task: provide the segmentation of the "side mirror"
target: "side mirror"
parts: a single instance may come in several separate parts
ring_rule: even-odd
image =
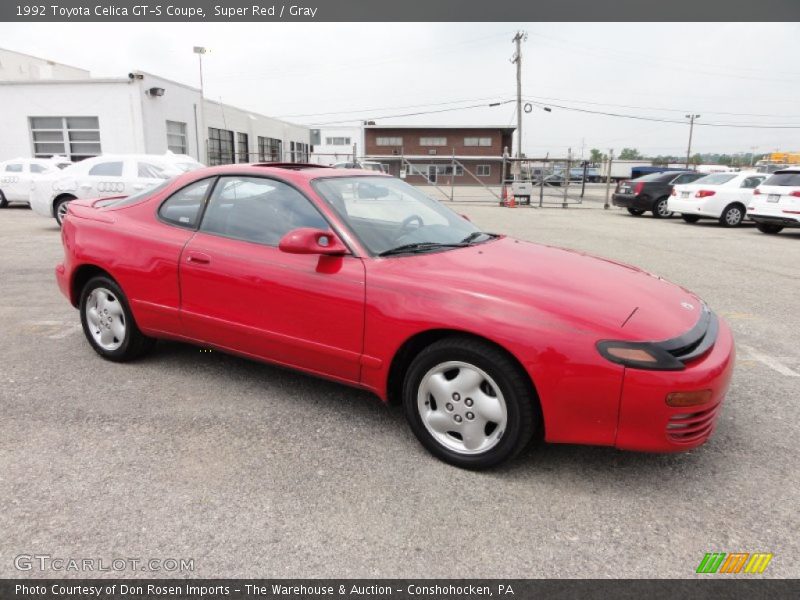
[[[348,254],[348,249],[333,232],[311,228],[298,228],[287,233],[279,242],[279,249],[284,252],[294,254],[340,255]]]

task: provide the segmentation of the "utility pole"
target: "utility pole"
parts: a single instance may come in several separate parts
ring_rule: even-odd
[[[521,42],[527,40],[527,33],[523,31],[518,31],[512,40],[516,46],[516,51],[514,56],[510,61],[516,64],[517,100],[517,129],[518,143],[516,155],[518,159],[522,159],[522,70],[522,63]]]
[[[750,163],[750,167],[753,167],[754,163],[755,151],[756,151],[758,147],[757,146],[753,146],[749,149],[751,149]]]
[[[690,161],[693,130],[694,120],[698,118],[702,115],[696,114],[689,114],[684,116],[688,119],[690,119],[690,128],[688,145],[687,149],[686,166],[687,170],[689,167]]]
[[[202,150],[198,150],[198,154],[204,157],[200,162],[207,165],[209,164],[207,135],[208,137],[208,131],[205,120],[204,93],[203,73],[202,64],[202,56],[208,52],[207,48],[199,46],[195,46],[192,51],[198,55],[199,61],[200,89],[200,115],[202,138],[197,140],[198,147],[202,145]]]

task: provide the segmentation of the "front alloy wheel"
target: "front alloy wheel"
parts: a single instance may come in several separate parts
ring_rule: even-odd
[[[69,202],[75,198],[68,197],[58,200],[54,207],[54,216],[60,228],[63,224],[63,221],[67,214],[68,206]]]
[[[668,197],[664,197],[657,200],[654,206],[653,211],[653,216],[657,218],[669,218],[673,213],[668,208]]]
[[[441,339],[425,348],[411,363],[404,381],[403,399],[407,420],[418,439],[432,454],[449,463],[460,467],[478,469],[493,466],[511,458],[520,452],[540,428],[540,412],[537,398],[526,373],[508,354],[495,346],[479,340],[461,337]]]

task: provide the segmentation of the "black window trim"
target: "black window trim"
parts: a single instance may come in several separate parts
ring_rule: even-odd
[[[330,230],[334,232],[340,240],[348,249],[351,256],[361,258],[359,252],[348,241],[347,236],[342,234],[342,230],[329,219],[308,194],[293,183],[281,178],[269,175],[239,172],[213,174],[207,177],[201,177],[186,184],[173,192],[159,204],[156,210],[157,220],[167,225],[195,232],[199,232],[211,197],[221,177],[244,177],[265,179],[282,183],[288,186],[296,191],[309,202],[327,224]],[[182,226],[163,219],[160,214],[161,206],[165,203],[174,195],[187,187],[205,179],[215,179],[203,199],[196,227],[191,228]],[[278,248],[274,246],[210,232],[202,232],[208,235],[255,244],[261,247]],[[351,232],[354,237],[363,245],[360,239]]]
[[[220,175],[209,175],[211,176],[201,177],[189,182],[170,193],[165,199],[160,202],[156,208],[156,219],[160,222],[166,225],[190,231],[197,231],[204,215],[209,196],[213,192]],[[163,206],[167,202],[174,196],[190,186],[208,179],[212,181],[202,200],[198,215],[197,225],[193,227],[188,227],[166,220],[161,214],[161,210]]]

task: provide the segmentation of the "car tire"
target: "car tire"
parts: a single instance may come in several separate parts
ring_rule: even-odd
[[[136,323],[124,294],[116,282],[106,276],[97,276],[88,281],[81,292],[79,307],[83,331],[92,348],[103,358],[117,362],[126,362],[140,357],[153,347],[155,340],[142,334]]]
[[[5,208],[9,205],[8,201],[2,191],[1,189],[0,192],[0,208]]]
[[[66,214],[67,206],[71,201],[75,200],[75,197],[69,196],[64,197],[60,198],[54,203],[53,212],[55,218],[60,228],[63,223],[63,219]]]
[[[700,217],[697,215],[688,215],[684,214],[680,216],[685,222],[690,223],[695,223],[699,221]]]
[[[515,457],[541,429],[541,413],[537,397],[527,375],[516,361],[502,350],[486,342],[465,337],[448,337],[433,343],[418,354],[409,367],[404,380],[402,397],[406,417],[413,432],[425,448],[436,457],[458,467],[477,470],[494,466]]]
[[[659,198],[654,202],[652,211],[654,218],[670,218],[673,214],[673,212],[668,210],[668,197],[664,196]]]
[[[719,219],[719,223],[724,227],[738,227],[743,222],[745,214],[745,208],[739,204],[731,204],[724,209]]]
[[[761,232],[767,234],[777,234],[781,232],[785,227],[782,225],[771,223],[757,223],[756,228]]]
[[[639,216],[643,215],[645,211],[640,209],[632,208],[627,208],[627,210],[631,215],[635,216]]]

